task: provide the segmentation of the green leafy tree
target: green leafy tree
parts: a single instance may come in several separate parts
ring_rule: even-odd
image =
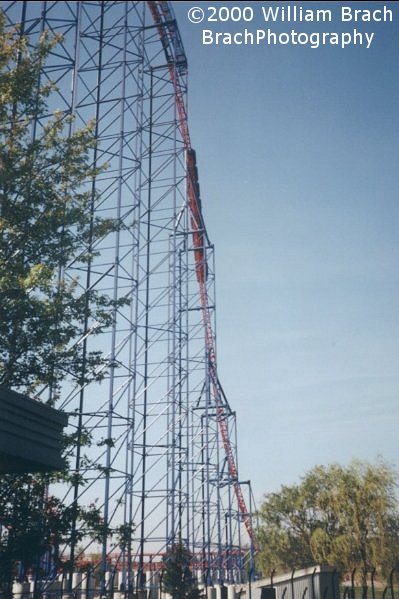
[[[161,584],[162,590],[170,595],[174,599],[198,599],[202,596],[201,592],[197,587],[196,581],[190,568],[191,560],[191,555],[188,549],[181,543],[176,543],[171,546],[166,553],[163,560],[164,566],[162,573],[162,580]]]
[[[2,533],[0,537],[0,582],[7,586],[12,579],[29,569],[41,576],[41,559],[47,552],[51,552],[52,556],[53,567],[66,566],[57,554],[58,547],[70,541],[71,527],[71,520],[74,510],[74,505],[65,506],[59,499],[51,495],[47,495],[47,482],[45,478],[27,474],[16,477],[11,475],[2,478],[0,490],[0,520],[2,528]],[[94,504],[87,507],[78,507],[78,517],[82,524],[79,530],[77,540],[81,540],[86,535],[101,541],[103,532],[103,522],[100,511]]]
[[[44,386],[50,386],[55,397],[61,383],[67,376],[77,379],[95,377],[95,366],[102,362],[101,354],[96,351],[85,356],[86,370],[82,368],[82,351],[75,341],[83,333],[84,315],[88,315],[90,326],[97,334],[111,322],[110,299],[94,291],[81,292],[77,280],[68,280],[58,275],[67,264],[74,260],[76,265],[90,261],[91,247],[98,238],[117,225],[110,221],[92,218],[90,208],[93,197],[90,182],[102,170],[90,164],[90,149],[95,145],[94,122],[82,129],[71,131],[72,117],[59,112],[48,118],[46,100],[53,88],[52,84],[40,84],[40,72],[46,57],[57,39],[50,39],[44,34],[35,49],[28,50],[28,42],[15,31],[8,32],[0,25],[0,319],[0,384],[31,393]],[[36,128],[36,134],[32,137],[32,125],[41,121],[44,125]]]
[[[55,86],[51,83],[42,83],[41,71],[47,56],[60,39],[43,34],[35,47],[16,29],[5,29],[4,18],[0,12],[0,384],[31,395],[48,388],[48,402],[56,403],[63,382],[68,379],[83,385],[93,379],[99,380],[104,372],[105,360],[99,351],[82,353],[82,346],[76,341],[89,330],[96,335],[112,323],[112,310],[117,306],[108,297],[92,290],[84,291],[78,280],[71,280],[63,276],[65,267],[72,262],[83,267],[91,260],[96,240],[117,228],[118,223],[93,217],[90,208],[94,198],[92,183],[104,167],[92,166],[91,151],[96,143],[94,121],[81,129],[75,129],[72,117],[59,112],[49,116],[48,99]],[[50,476],[8,475],[0,479],[0,581],[7,594],[18,567],[36,568],[42,553],[68,539],[71,519],[81,521],[86,533],[99,538],[105,533],[99,510],[94,505],[84,509],[76,506],[68,507],[47,493]],[[69,445],[91,443],[84,430],[79,430],[69,440]],[[66,471],[54,478],[74,481],[75,473]],[[76,532],[74,542],[80,540]]]
[[[300,484],[292,486],[283,486],[279,492],[268,494],[260,508],[260,526],[259,537],[262,549],[258,559],[265,574],[273,569],[282,570],[311,566],[316,563],[334,565],[344,574],[356,568],[361,575],[362,585],[366,583],[368,573],[375,567],[385,574],[396,564],[399,535],[399,514],[396,493],[396,471],[382,461],[372,464],[354,460],[346,468],[336,464],[325,466],[316,466],[302,478]]]

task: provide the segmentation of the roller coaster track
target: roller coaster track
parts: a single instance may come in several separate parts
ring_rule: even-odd
[[[204,239],[206,232],[202,214],[195,152],[192,147],[187,122],[187,114],[179,78],[180,74],[185,70],[187,66],[180,36],[172,9],[167,1],[147,1],[161,40],[169,69],[170,78],[174,88],[176,107],[179,120],[179,127],[186,151],[187,183],[187,192],[191,218],[191,223],[197,279],[199,286],[199,292],[208,361],[208,371],[212,386],[219,428],[227,461],[229,474],[233,482],[234,490],[242,518],[251,541],[254,552],[258,552],[258,544],[252,522],[251,515],[248,510],[238,477],[238,471],[232,448],[228,429],[226,423],[226,404],[221,386],[217,374],[216,355],[211,321],[206,283],[207,274],[207,268]]]
[[[68,457],[74,481],[50,488],[67,506],[95,505],[104,524],[102,536],[94,538],[84,522],[75,517],[71,525],[71,541],[59,547],[59,556],[72,567],[66,572],[69,590],[75,588],[73,567],[90,559],[97,569],[104,594],[114,583],[141,590],[160,581],[157,573],[172,545],[181,542],[189,549],[198,582],[206,586],[244,581],[255,574],[253,556],[259,549],[251,517],[252,499],[249,481],[238,479],[236,417],[225,395],[217,372],[214,247],[208,236],[202,212],[196,155],[191,142],[187,114],[187,60],[171,3],[162,1],[128,2],[82,0],[78,2],[4,2],[7,27],[20,27],[33,47],[43,32],[63,37],[44,63],[40,80],[55,82],[54,92],[48,97],[48,111],[73,115],[77,128],[94,117],[96,124],[96,144],[90,156],[94,166],[105,164],[109,167],[90,182],[90,219],[110,219],[122,225],[78,248],[89,261],[76,254],[61,275],[76,286],[77,298],[94,293],[122,303],[106,309],[110,324],[100,329],[86,302],[82,334],[76,342],[84,366],[82,379],[65,373],[58,406],[69,414],[69,431],[77,441],[70,446]],[[42,583],[46,592],[56,575],[50,555]],[[86,356],[99,351],[104,359],[99,369],[86,366]],[[129,532],[128,546],[119,539],[120,531]],[[37,121],[34,130],[39,135],[46,120]],[[39,395],[45,401],[47,387]]]

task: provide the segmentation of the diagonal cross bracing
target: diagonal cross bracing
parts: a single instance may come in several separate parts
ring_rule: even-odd
[[[98,141],[91,160],[96,164],[108,163],[108,168],[87,186],[92,190],[92,216],[113,217],[121,226],[89,246],[93,258],[85,265],[76,256],[63,274],[77,283],[77,293],[101,292],[116,300],[126,298],[126,303],[113,309],[111,326],[96,336],[96,323],[88,319],[77,342],[83,354],[101,349],[108,360],[100,383],[88,380],[81,384],[66,375],[61,404],[69,412],[72,429],[91,438],[91,445],[74,446],[68,459],[79,480],[73,487],[60,486],[54,490],[60,497],[86,505],[95,501],[114,536],[104,536],[99,545],[87,535],[82,543],[60,549],[66,558],[100,553],[105,590],[113,570],[126,587],[151,585],[166,549],[180,540],[189,546],[200,581],[207,583],[242,581],[245,577],[245,545],[257,550],[251,518],[237,472],[235,415],[230,409],[217,378],[213,247],[208,238],[202,214],[195,155],[192,149],[187,122],[186,95],[187,62],[174,16],[169,2],[7,2],[5,12],[10,25],[21,21],[33,44],[44,29],[64,35],[61,43],[54,48],[42,73],[43,80],[56,80],[59,89],[51,95],[49,109],[75,115],[76,129],[95,117]],[[135,525],[129,546],[119,547],[116,531],[121,524]]]

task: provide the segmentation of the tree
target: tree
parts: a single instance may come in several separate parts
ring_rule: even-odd
[[[1,478],[0,497],[0,521],[2,528],[2,533],[0,537],[0,581],[9,592],[9,586],[13,578],[25,576],[27,570],[31,570],[39,576],[43,573],[41,563],[46,553],[51,553],[51,569],[57,568],[64,565],[57,554],[59,546],[70,541],[71,525],[71,518],[73,517],[74,505],[65,506],[59,499],[46,493],[47,481],[42,477],[27,474],[18,476],[6,476]],[[84,535],[89,535],[93,538],[102,539],[103,525],[100,511],[95,505],[91,505],[86,508],[78,507],[78,516],[85,526],[80,530],[78,540],[82,539]]]
[[[361,572],[361,584],[366,583],[368,573],[375,567],[385,574],[396,562],[399,537],[399,510],[395,493],[397,476],[394,469],[382,461],[372,464],[353,460],[346,468],[336,464],[315,467],[302,478],[299,485],[283,486],[279,492],[266,495],[259,513],[261,523],[259,537],[262,549],[259,558],[263,572],[268,573],[274,568],[279,570],[308,567],[316,563],[334,565],[344,574],[356,568]]]
[[[78,280],[67,279],[62,273],[71,260],[82,267],[91,260],[95,241],[120,225],[112,221],[93,217],[91,207],[95,199],[93,182],[105,166],[92,165],[91,152],[96,143],[94,121],[81,129],[75,129],[72,116],[59,112],[49,116],[47,101],[55,86],[51,83],[42,83],[41,70],[50,50],[61,40],[44,33],[34,48],[17,28],[6,31],[4,17],[0,15],[0,384],[31,395],[47,388],[49,403],[55,404],[64,380],[72,380],[82,385],[93,379],[99,380],[106,370],[97,367],[106,363],[100,352],[82,352],[82,346],[75,342],[91,328],[98,334],[112,323],[112,310],[120,304],[93,290],[84,291]],[[47,493],[50,476],[21,476],[7,475],[0,479],[0,538],[1,582],[9,594],[11,580],[17,566],[23,569],[36,568],[42,554],[68,538],[71,520],[81,519],[88,533],[95,537],[104,532],[100,511],[93,505],[86,508],[67,506]],[[79,430],[70,438],[69,443],[84,443],[85,431]],[[56,475],[57,479],[73,479],[74,474],[67,471]]]
[[[163,560],[164,566],[162,573],[162,579],[161,586],[163,591],[171,595],[172,599],[199,599],[201,596],[201,591],[196,587],[196,582],[190,568],[191,559],[191,555],[188,549],[181,543],[176,543],[169,548]]]
[[[5,32],[3,22],[0,26],[0,323],[0,384],[31,394],[44,386],[49,386],[55,399],[61,382],[67,377],[82,379],[97,376],[93,373],[102,357],[97,351],[85,356],[86,370],[82,366],[82,350],[75,342],[84,331],[84,315],[92,323],[96,322],[95,333],[99,332],[111,322],[110,299],[94,291],[80,292],[77,280],[68,280],[58,274],[72,261],[83,264],[90,260],[93,243],[118,224],[92,217],[90,206],[93,199],[90,183],[104,167],[91,166],[90,149],[95,145],[94,122],[82,129],[72,131],[73,118],[60,112],[49,117],[46,101],[53,88],[51,83],[41,84],[40,72],[47,55],[58,40],[43,34],[36,48],[29,50],[27,40],[15,31]],[[41,122],[43,126],[37,126],[33,137],[32,126]]]

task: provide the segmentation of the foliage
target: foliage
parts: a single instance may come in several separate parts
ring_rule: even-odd
[[[32,569],[40,574],[40,558],[51,550],[54,568],[66,565],[57,554],[57,548],[65,543],[70,542],[71,529],[70,525],[73,514],[73,506],[65,506],[58,498],[47,494],[45,477],[26,475],[15,476],[9,475],[2,478],[0,490],[0,521],[2,526],[0,538],[0,562],[3,566],[0,570],[0,583],[8,583],[10,575],[15,576],[22,570]],[[101,539],[104,527],[100,511],[95,505],[91,505],[86,508],[78,507],[78,517],[81,523],[77,540],[81,540],[86,534],[95,539]]]
[[[395,565],[395,554],[399,539],[399,514],[396,496],[396,472],[388,465],[382,461],[372,464],[353,460],[346,468],[336,464],[315,467],[302,478],[300,485],[283,486],[279,492],[266,495],[259,514],[261,523],[259,537],[262,548],[259,558],[260,566],[266,574],[274,568],[278,570],[289,570],[293,568],[308,567],[316,563],[334,565],[344,574],[356,567],[362,572],[362,584],[373,567],[378,567],[384,574]]]
[[[199,599],[201,596],[201,591],[196,587],[196,582],[190,568],[191,555],[188,549],[181,543],[176,543],[169,548],[164,558],[164,568],[162,572],[162,580],[161,585],[163,592],[168,593],[174,599],[182,599],[186,598],[193,599]]]
[[[54,395],[62,381],[68,376],[83,382],[94,375],[94,370],[102,361],[101,353],[93,352],[83,358],[81,347],[75,342],[84,332],[86,314],[93,334],[97,334],[111,322],[111,299],[92,290],[88,292],[80,291],[79,281],[58,276],[72,260],[78,265],[90,261],[94,241],[116,227],[117,223],[92,217],[90,208],[93,197],[90,182],[102,169],[91,165],[90,150],[96,143],[94,121],[83,129],[73,130],[73,118],[60,112],[49,117],[46,101],[53,87],[50,83],[40,84],[40,71],[46,57],[57,39],[49,39],[45,33],[35,49],[29,49],[27,40],[15,31],[6,32],[0,22],[0,316],[0,384],[31,394],[41,386],[51,386]],[[32,136],[33,123],[40,123]]]
[[[100,352],[82,352],[82,345],[76,342],[88,330],[95,335],[110,325],[115,304],[111,299],[93,290],[82,291],[86,283],[64,277],[65,268],[70,262],[82,267],[91,260],[96,240],[118,228],[118,223],[93,217],[91,207],[95,197],[92,183],[104,167],[92,166],[91,154],[96,142],[94,121],[81,129],[75,129],[72,117],[60,112],[50,115],[46,104],[55,85],[42,82],[40,73],[47,56],[60,39],[44,33],[34,48],[17,29],[6,30],[4,17],[0,12],[0,384],[31,395],[44,388],[50,389],[49,402],[55,403],[64,380],[71,379],[82,385],[93,379],[99,380],[104,373],[105,360]],[[36,475],[6,475],[0,479],[0,553],[2,580],[6,591],[17,566],[36,569],[42,554],[70,538],[71,520],[78,519],[82,525],[74,539],[76,543],[84,533],[100,540],[105,531],[99,509],[93,505],[86,508],[65,505],[47,493],[49,477]],[[66,445],[85,442],[86,431],[81,430],[66,440]],[[57,477],[74,482],[75,473],[66,471]]]
[[[132,537],[136,529],[135,524],[128,522],[119,525],[114,532],[116,533],[116,538],[118,547],[123,551],[127,550],[131,551]]]

